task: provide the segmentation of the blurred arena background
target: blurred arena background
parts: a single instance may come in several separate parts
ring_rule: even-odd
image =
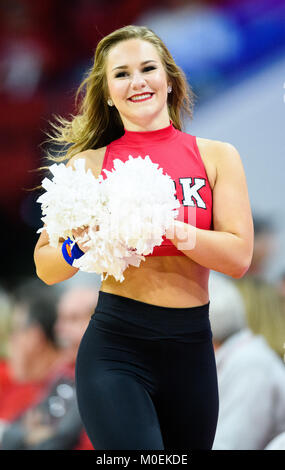
[[[68,117],[73,111],[75,93],[84,73],[91,63],[96,46],[102,37],[116,29],[128,24],[146,25],[152,29],[166,44],[178,65],[183,69],[197,97],[193,121],[185,123],[185,131],[197,136],[228,142],[234,145],[240,153],[245,169],[257,236],[256,251],[252,273],[260,274],[263,280],[274,284],[285,297],[285,223],[284,187],[285,165],[285,4],[283,0],[86,0],[0,0],[0,182],[1,254],[0,287],[9,297],[27,280],[35,277],[33,250],[38,237],[37,230],[42,226],[40,207],[35,201],[40,193],[28,190],[41,182],[41,175],[33,170],[44,164],[42,144],[46,138],[45,132],[50,130],[48,121],[58,114]],[[100,284],[99,277],[90,275],[98,289]]]

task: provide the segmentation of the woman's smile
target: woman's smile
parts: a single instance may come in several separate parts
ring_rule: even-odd
[[[149,100],[153,98],[154,93],[146,93],[139,95],[135,95],[131,98],[127,99],[130,101],[134,103],[136,102],[140,102]]]

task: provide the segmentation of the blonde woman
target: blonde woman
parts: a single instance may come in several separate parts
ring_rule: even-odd
[[[253,225],[245,175],[238,151],[231,144],[193,136],[182,131],[181,117],[183,112],[192,117],[193,94],[182,70],[178,67],[164,44],[156,34],[146,27],[130,25],[117,30],[102,39],[97,46],[93,66],[79,88],[78,95],[84,92],[79,111],[70,121],[61,118],[57,127],[56,142],[69,144],[67,153],[68,165],[72,165],[77,158],[84,158],[88,166],[97,178],[104,167],[111,170],[114,157],[125,161],[130,156],[149,155],[174,181],[177,196],[184,211],[182,220],[175,220],[175,233],[167,233],[161,246],[155,248],[138,267],[129,266],[124,272],[125,280],[121,283],[110,276],[102,282],[97,306],[79,347],[76,368],[76,378],[78,402],[83,422],[95,449],[211,449],[215,433],[218,411],[218,395],[216,369],[209,316],[208,278],[211,268],[235,278],[242,277],[250,265],[253,247]],[[50,246],[47,234],[44,229],[37,243],[34,256],[38,275],[46,284],[58,283],[76,274],[77,269],[68,263],[63,255],[63,245],[57,249]],[[187,240],[187,247],[181,245],[182,238]],[[78,256],[86,250],[81,244]]]
[[[269,345],[282,360],[284,360],[285,347],[285,304],[283,298],[275,284],[252,276],[247,276],[235,282],[243,298],[246,309],[246,318],[248,326],[254,334],[263,336]]]

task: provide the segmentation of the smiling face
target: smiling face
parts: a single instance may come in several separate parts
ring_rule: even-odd
[[[167,88],[170,83],[167,79],[166,73],[157,51],[154,45],[147,41],[136,39],[129,39],[120,42],[111,48],[108,55],[106,71],[109,96],[112,100],[119,113],[125,128],[131,131],[135,131],[154,130],[168,126],[170,121],[167,104]],[[130,99],[136,95],[142,95],[142,99],[138,96],[139,100]]]
[[[70,353],[76,355],[81,339],[90,319],[90,316],[93,312],[96,306],[98,298],[98,292],[93,288],[85,287],[87,288],[79,287],[68,290],[62,295],[58,304],[57,313],[57,319],[55,329],[58,343],[66,350],[68,349]]]

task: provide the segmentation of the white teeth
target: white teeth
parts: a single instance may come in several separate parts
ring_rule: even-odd
[[[153,96],[150,94],[144,94],[146,95],[142,95],[138,97],[130,98],[132,101],[137,101]]]

